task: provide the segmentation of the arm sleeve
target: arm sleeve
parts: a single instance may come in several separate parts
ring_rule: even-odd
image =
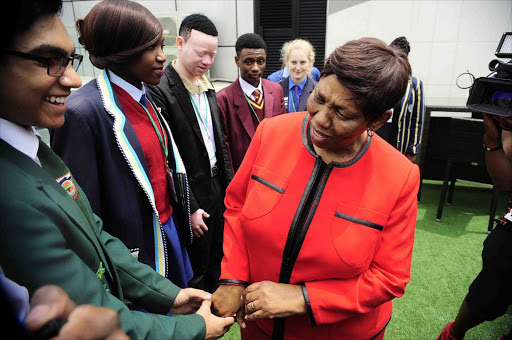
[[[231,147],[229,141],[229,132],[230,130],[228,126],[227,119],[227,102],[226,104],[227,97],[222,91],[217,94],[217,102],[219,110],[219,114],[222,127],[223,135],[223,139],[226,146],[230,165],[231,173],[234,173],[233,163],[231,153]]]
[[[12,199],[6,201],[2,194],[1,210],[11,212],[1,220],[2,234],[0,240],[1,266],[9,277],[16,278],[17,282],[24,285],[32,293],[42,285],[55,284],[63,288],[77,305],[88,304],[110,308],[119,313],[122,329],[132,338],[138,339],[151,338],[174,338],[203,339],[206,331],[204,320],[200,315],[193,315],[170,317],[163,315],[130,311],[124,302],[105,290],[102,283],[86,261],[95,259],[81,258],[73,249],[77,247],[87,248],[91,242],[83,232],[69,220],[62,210],[54,205],[47,204],[48,200],[44,195],[39,198],[40,204],[30,204],[25,200],[12,195]],[[26,254],[22,255],[15,250],[25,249]],[[40,195],[36,192],[31,191],[32,196]]]
[[[357,314],[366,313],[380,305],[404,294],[405,288],[410,279],[410,271],[417,211],[417,193],[419,186],[419,170],[417,166],[411,163],[411,169],[383,233],[381,241],[376,251],[372,262],[367,270],[356,277],[347,280],[331,279],[305,282],[306,291],[303,289],[311,325],[331,324],[345,320]]]
[[[220,132],[222,136],[221,147],[222,145],[222,151],[221,153],[223,166],[225,170],[225,177],[226,183],[228,186],[233,177],[233,170],[231,156],[229,148],[228,139],[228,134],[227,136],[228,131],[227,126],[225,123],[225,118],[226,108],[224,104],[224,111],[221,111],[221,107],[218,103],[218,96],[214,93],[213,95],[216,108],[217,108],[217,114],[218,120],[220,127]]]
[[[118,274],[125,298],[134,303],[145,308],[150,312],[162,314],[167,314],[180,290],[181,289],[160,275],[155,275],[155,271],[147,265],[143,264],[130,254],[129,250],[122,241],[103,230],[101,220],[95,215],[98,230],[102,241],[115,267]]]
[[[250,274],[247,250],[245,243],[244,236],[240,221],[242,208],[245,202],[249,182],[253,165],[258,153],[260,145],[262,132],[268,120],[263,120],[258,127],[253,138],[242,163],[226,192],[225,202],[226,210],[224,215],[225,221],[223,250],[224,248],[224,255],[221,267],[222,271],[220,279],[220,283],[226,283],[247,285],[250,280]]]
[[[424,111],[425,107],[424,103],[423,84],[421,80],[417,78],[417,83],[413,90],[414,92],[414,104],[409,119],[409,141],[407,147],[406,154],[417,154],[420,145],[421,139],[422,127]]]

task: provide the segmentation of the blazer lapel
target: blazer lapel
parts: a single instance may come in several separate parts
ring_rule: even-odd
[[[27,183],[27,185],[33,185],[45,194],[51,200],[56,203],[59,207],[70,219],[80,232],[85,234],[94,248],[96,253],[105,266],[105,268],[113,285],[116,290],[118,285],[117,276],[110,265],[110,261],[106,256],[107,253],[102,243],[98,232],[89,222],[80,208],[57,182],[33,161],[23,154],[0,140],[0,147],[6,152],[6,158],[12,162],[18,167],[19,171],[25,173],[28,180],[32,183]],[[81,188],[78,185],[79,194],[84,194]]]
[[[306,111],[307,109],[307,103],[309,96],[313,90],[314,88],[312,80],[308,77],[301,96],[297,110],[298,111]]]
[[[250,105],[247,101],[244,94],[239,82],[239,80],[237,77],[236,84],[233,90],[234,100],[234,104],[237,108],[236,113],[244,128],[248,135],[252,138],[255,133],[255,128],[252,119],[251,115],[253,115]]]
[[[43,192],[61,208],[74,223],[77,228],[83,232],[87,236],[104,266],[105,270],[109,277],[109,281],[112,285],[111,289],[115,289],[116,292],[120,292],[118,285],[117,275],[113,270],[112,263],[108,257],[107,259],[107,251],[102,243],[98,230],[95,229],[95,226],[91,226],[81,209],[79,207],[57,183],[57,186],[41,183],[39,187]],[[79,186],[80,194],[85,194]]]
[[[216,94],[214,90],[207,90],[206,95],[208,102],[212,119],[214,135],[217,148],[221,147],[221,144],[223,140],[223,134],[220,120],[220,116],[216,99]]]
[[[66,192],[60,187],[56,188],[52,185],[45,183],[39,183],[38,188],[41,190],[62,209],[81,231],[88,236],[88,237],[94,245],[99,255],[102,253],[98,250],[102,248],[98,242],[99,236],[89,223],[79,206],[70,201],[70,198]],[[83,195],[83,191],[81,189],[79,194]]]

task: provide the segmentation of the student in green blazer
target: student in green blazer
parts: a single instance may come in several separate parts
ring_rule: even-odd
[[[13,23],[1,38],[4,49],[0,52],[0,141],[0,263],[7,277],[28,289],[30,294],[45,284],[56,284],[63,288],[75,303],[109,307],[118,312],[122,328],[131,338],[179,338],[193,339],[216,338],[222,336],[233,322],[233,318],[217,318],[210,313],[210,297],[206,292],[195,289],[181,289],[146,265],[136,261],[121,241],[105,232],[101,220],[93,213],[85,194],[62,161],[37,135],[34,126],[54,129],[62,126],[66,109],[65,100],[73,88],[79,87],[81,82],[76,72],[82,57],[74,53],[74,45],[57,13],[61,7],[61,0],[44,1],[20,0],[16,11],[2,12],[0,20]],[[132,311],[128,308],[130,302],[145,309],[149,312]]]

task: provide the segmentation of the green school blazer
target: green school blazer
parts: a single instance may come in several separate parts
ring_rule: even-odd
[[[204,339],[206,332],[205,320],[199,315],[166,316],[180,290],[177,286],[156,272],[150,267],[137,261],[121,241],[102,230],[102,222],[92,211],[87,199],[84,206],[95,221],[91,224],[82,210],[61,186],[45,171],[27,156],[0,140],[0,264],[8,278],[28,288],[30,295],[38,288],[47,284],[56,284],[63,288],[76,304],[89,304],[112,308],[119,313],[122,328],[131,338],[138,339]],[[147,310],[152,313],[132,311],[126,306],[125,299]],[[80,187],[75,185],[79,195],[84,195]]]

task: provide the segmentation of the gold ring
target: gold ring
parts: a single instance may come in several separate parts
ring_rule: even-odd
[[[255,311],[254,302],[255,301],[251,301],[250,303],[250,307],[251,307],[253,313]]]

